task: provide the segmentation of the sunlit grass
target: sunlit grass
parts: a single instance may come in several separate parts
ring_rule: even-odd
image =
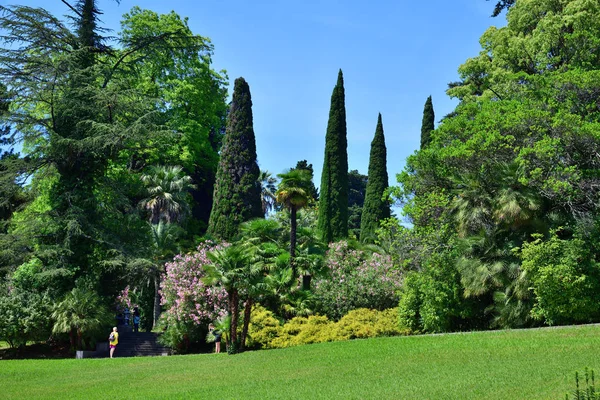
[[[589,367],[600,370],[600,326],[583,326],[565,328],[504,331],[441,335],[383,338],[302,346],[288,349],[250,352],[234,356],[208,354],[204,355],[140,358],[70,360],[24,360],[0,362],[1,398],[165,398],[310,399],[315,398],[370,399],[448,398],[463,399],[560,399],[573,388],[574,372]]]

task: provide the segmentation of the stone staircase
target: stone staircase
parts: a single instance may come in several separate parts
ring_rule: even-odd
[[[165,356],[170,354],[170,349],[163,346],[157,341],[158,337],[157,333],[145,332],[120,332],[119,337],[119,341],[115,353],[115,357],[155,356]]]

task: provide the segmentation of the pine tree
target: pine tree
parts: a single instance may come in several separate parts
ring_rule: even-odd
[[[261,188],[258,180],[260,172],[257,162],[256,146],[253,128],[252,104],[250,90],[248,85],[244,78],[239,78],[235,81],[233,97],[227,121],[226,131],[216,178],[213,208],[210,216],[208,233],[224,240],[230,240],[236,235],[240,224],[253,218],[263,217],[260,194]]]
[[[361,221],[361,231],[360,238],[362,243],[373,243],[375,234],[381,220],[390,217],[390,205],[382,199],[384,191],[388,187],[387,158],[387,154],[381,114],[379,114],[374,138],[371,145],[367,187],[366,192]]]
[[[327,130],[324,161],[320,191],[318,225],[318,229],[324,241],[329,242],[348,237],[348,169],[345,97],[342,71],[340,70],[338,76],[338,80],[332,94],[329,118]]]
[[[434,130],[434,126],[435,116],[432,101],[432,97],[429,95],[424,106],[421,133],[421,149],[425,148],[429,144],[431,140],[430,136],[432,131]]]

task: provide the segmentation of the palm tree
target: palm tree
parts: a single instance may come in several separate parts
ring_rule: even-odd
[[[296,246],[297,220],[297,211],[307,206],[311,199],[310,189],[311,179],[310,171],[302,169],[294,169],[278,175],[281,180],[276,193],[276,200],[285,207],[290,210],[290,263],[295,276],[297,276],[297,270],[294,262]]]
[[[187,191],[195,187],[191,182],[191,177],[184,175],[182,167],[178,166],[151,166],[148,174],[141,175],[141,179],[147,190],[148,196],[140,202],[141,206],[149,211],[150,215],[149,219],[152,224],[158,224],[161,220],[168,223],[177,222],[188,212],[188,206],[186,199]]]
[[[141,179],[147,190],[148,196],[140,202],[141,206],[149,211],[149,221],[151,225],[152,249],[151,275],[154,281],[155,297],[153,311],[153,328],[157,324],[160,314],[160,282],[164,264],[173,253],[173,249],[176,237],[176,229],[170,224],[182,221],[188,210],[188,205],[186,198],[189,189],[194,188],[190,177],[184,174],[181,166],[151,166],[148,174],[141,175]]]
[[[215,286],[220,285],[226,290],[228,298],[228,314],[231,319],[229,335],[227,342],[228,353],[237,353],[240,349],[240,343],[237,336],[237,330],[239,318],[239,314],[240,292],[246,289],[253,274],[257,272],[253,267],[253,263],[251,263],[251,256],[246,246],[239,244],[227,246],[207,254],[212,263],[204,267],[206,274],[204,281],[206,284]]]
[[[93,335],[102,328],[108,325],[114,317],[101,302],[100,298],[94,291],[86,291],[75,287],[61,302],[55,305],[51,318],[55,321],[52,331],[54,333],[68,333],[72,348],[83,349],[83,337]]]
[[[277,178],[276,180],[269,171],[262,171],[261,169],[258,180],[261,186],[261,201],[263,213],[266,215],[275,208],[275,195]]]

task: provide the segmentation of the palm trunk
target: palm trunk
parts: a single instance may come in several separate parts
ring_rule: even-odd
[[[253,303],[252,297],[251,299],[249,296],[245,303],[244,310],[244,317],[243,328],[241,337],[241,341],[240,350],[243,351],[245,347],[245,343],[249,326],[251,315],[251,311]]]
[[[231,289],[229,296],[229,310],[231,317],[229,345],[237,346],[237,329],[239,313],[239,301],[237,289]]]
[[[153,315],[153,328],[154,330],[157,326],[158,322],[161,312],[160,295],[160,273],[157,272],[154,280],[155,292],[154,300]]]
[[[295,206],[290,207],[291,214],[290,241],[290,264],[292,268],[294,278],[297,277],[297,270],[295,262],[296,239],[297,223],[297,210]]]

